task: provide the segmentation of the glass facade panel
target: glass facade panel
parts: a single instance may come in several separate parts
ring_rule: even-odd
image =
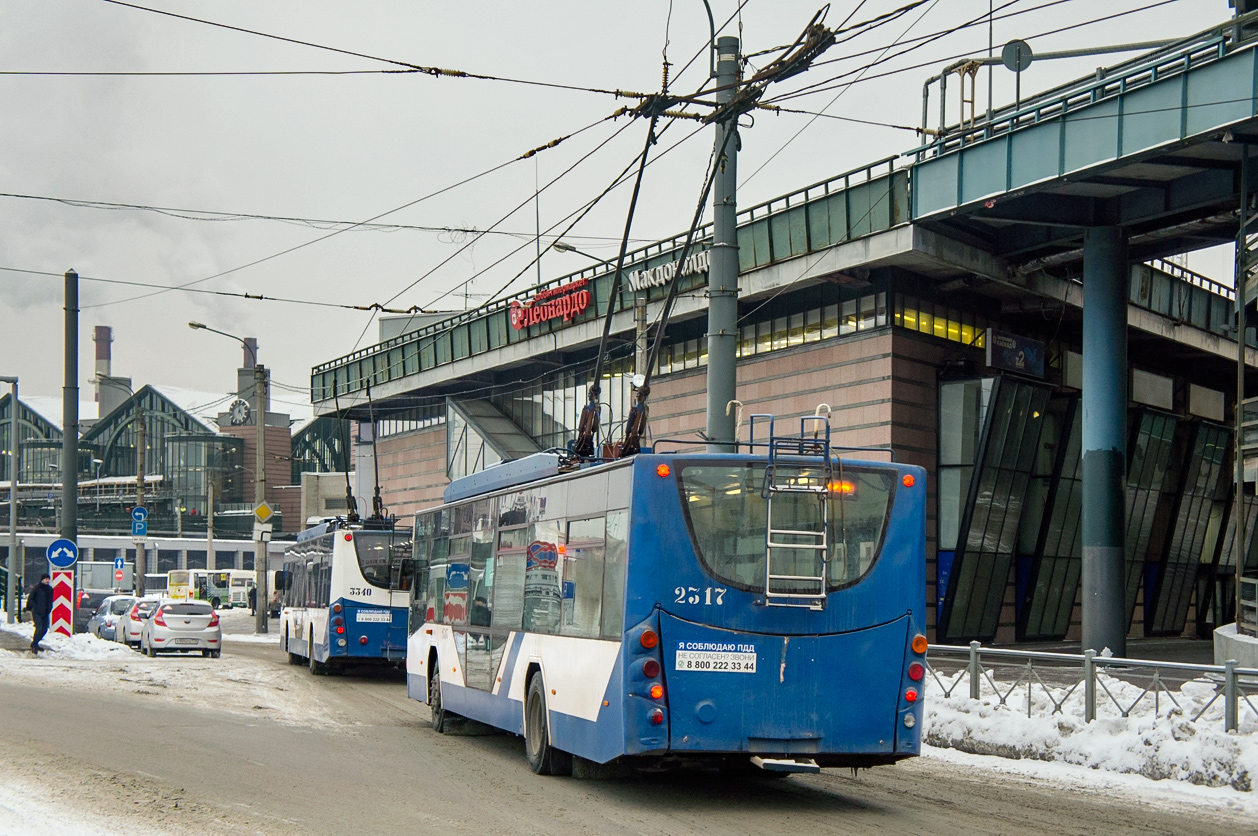
[[[1049,393],[1049,389],[1011,377],[994,378],[975,463],[976,483],[965,505],[957,534],[957,548],[947,565],[940,568],[943,604],[940,611],[937,628],[940,639],[950,641],[974,639],[989,641],[996,635],[1014,558],[1023,504],[1025,500],[1033,453],[1024,453],[1024,447],[1037,448]],[[941,451],[945,446],[943,425],[954,437],[946,443],[952,457],[961,458],[976,421],[965,421],[964,394],[950,393],[946,411],[942,402],[945,386],[941,386]]]
[[[1032,497],[1043,497],[1042,512],[1028,515],[1023,541],[1035,540],[1030,546],[1019,550],[1030,556],[1024,595],[1019,615],[1019,637],[1026,640],[1064,639],[1069,628],[1081,571],[1080,519],[1081,515],[1081,461],[1082,409],[1077,397],[1057,398],[1050,404],[1041,446],[1045,459],[1051,456],[1052,462],[1037,463],[1027,505],[1028,512],[1033,508]]]
[[[1173,439],[1178,422],[1176,416],[1149,410],[1140,410],[1134,414],[1128,436],[1128,473],[1126,487],[1126,551],[1125,600],[1127,623],[1131,623],[1149,555],[1151,541],[1157,525],[1160,504],[1167,489],[1166,478],[1171,459]]]
[[[1153,589],[1146,591],[1146,635],[1178,635],[1185,629],[1189,604],[1199,577],[1209,573],[1202,573],[1203,566],[1212,569],[1231,485],[1229,479],[1232,460],[1232,432],[1229,428],[1204,422],[1195,422],[1180,428],[1175,459],[1181,470],[1178,493],[1174,498],[1175,507],[1169,517],[1173,522],[1168,531],[1163,556],[1151,574]]]

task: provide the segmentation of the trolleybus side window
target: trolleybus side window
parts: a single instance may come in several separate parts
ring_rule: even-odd
[[[601,632],[604,639],[620,640],[623,630],[623,615],[627,560],[628,510],[609,511],[606,517],[606,526],[601,617]]]
[[[768,507],[764,490],[765,466],[753,464],[709,464],[680,466],[678,479],[683,509],[697,554],[714,576],[740,588],[751,590],[763,588],[765,576],[765,531],[768,524]],[[828,586],[833,589],[856,582],[867,573],[877,558],[895,485],[895,471],[864,468],[835,469],[828,502],[827,537],[828,545],[827,566]],[[815,525],[820,504],[815,494],[802,491],[777,493],[773,502],[774,528],[806,530]],[[774,553],[775,574],[816,575],[816,554],[811,549],[781,550]],[[802,472],[792,477],[810,482],[814,476]]]
[[[600,633],[601,600],[603,593],[604,556],[605,546],[605,518],[599,517],[569,522],[566,546],[562,561],[562,622],[560,632],[564,635],[585,638],[598,638]]]
[[[491,613],[491,624],[496,629],[521,630],[524,608],[524,580],[526,547],[532,538],[531,533],[532,527],[527,525],[500,531],[498,535],[498,552],[495,558],[495,587]]]
[[[562,539],[562,527],[560,521],[550,520],[536,523],[532,527],[533,539],[525,546],[523,585],[523,629],[530,632],[548,634],[558,634],[561,617],[561,591],[559,569],[560,552],[564,545]]]

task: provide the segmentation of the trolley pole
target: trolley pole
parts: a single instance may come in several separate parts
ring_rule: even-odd
[[[266,501],[266,474],[265,439],[267,372],[264,366],[255,362],[254,371],[255,420],[257,429],[256,444],[256,462],[255,507]],[[267,596],[267,576],[266,535],[262,525],[255,521],[256,534],[254,547],[255,579],[255,632],[261,634],[268,633]]]
[[[707,453],[731,452],[735,449],[734,418],[726,412],[728,403],[736,397],[736,366],[739,263],[736,224],[737,153],[739,142],[736,113],[731,113],[728,119],[717,122],[715,149],[719,156],[713,194],[713,240],[708,279],[708,353],[706,419]],[[718,107],[734,99],[740,77],[738,37],[726,36],[717,39],[716,79]]]

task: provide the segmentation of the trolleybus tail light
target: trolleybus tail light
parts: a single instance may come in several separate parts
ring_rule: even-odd
[[[343,608],[342,604],[338,602],[332,606],[333,613],[341,613]]]
[[[921,634],[916,634],[912,640],[911,645],[913,651],[918,654],[925,654],[928,648],[928,642],[926,637]]]
[[[340,626],[344,623],[341,617],[338,616],[333,618],[333,624],[336,626]]]
[[[654,678],[658,676],[660,671],[660,665],[657,660],[649,658],[644,661],[642,668],[643,674],[648,678]]]
[[[904,696],[906,701],[910,703],[916,702],[918,698],[918,691],[914,688],[911,687],[906,690]]]
[[[903,722],[906,728],[913,728],[916,724],[916,719],[912,713],[906,713],[904,716]]]
[[[645,648],[649,650],[655,648],[659,642],[659,638],[657,633],[650,629],[645,629],[640,636],[640,644]]]
[[[663,686],[658,683],[654,683],[650,689],[650,695],[653,699],[658,700],[662,698],[664,693]]]
[[[361,645],[366,645],[368,642],[368,637],[364,635],[360,637],[359,641]]]
[[[648,715],[650,722],[654,725],[659,725],[663,723],[663,712],[660,708],[655,708]]]
[[[208,625],[210,627],[214,627],[219,625],[219,616],[217,612],[212,612],[211,618]]]
[[[659,477],[664,478],[669,476],[671,472],[670,465],[663,463],[656,466],[656,472]]]
[[[915,477],[911,474],[905,474],[902,478],[902,484],[906,487],[912,487],[915,483]]]
[[[914,681],[921,681],[924,675],[924,667],[919,663],[915,662],[909,665],[908,672],[909,678]]]
[[[348,533],[348,532],[344,534],[344,540],[348,542],[351,542],[353,538],[351,533]]]

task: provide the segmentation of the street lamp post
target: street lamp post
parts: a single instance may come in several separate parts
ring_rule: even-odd
[[[194,321],[188,323],[192,330],[205,330],[239,341],[252,356],[254,375],[254,418],[257,429],[256,455],[255,508],[265,502],[266,492],[265,448],[266,389],[267,385],[266,369],[257,362],[256,350],[244,339]],[[261,634],[268,633],[267,612],[267,572],[266,537],[261,525],[255,521],[255,591],[257,605],[255,609],[255,632]]]
[[[100,459],[93,458],[92,462],[95,467],[95,479],[96,483],[95,488],[96,498],[97,526],[100,525],[99,515],[100,511],[101,492],[100,475],[100,469],[104,462]]]
[[[20,565],[16,557],[18,549],[17,528],[17,494],[20,469],[20,462],[18,377],[0,376],[0,382],[11,383],[10,421],[9,492],[9,545],[6,566],[6,584],[4,592],[4,605],[10,623],[16,622],[15,597],[15,572]]]

